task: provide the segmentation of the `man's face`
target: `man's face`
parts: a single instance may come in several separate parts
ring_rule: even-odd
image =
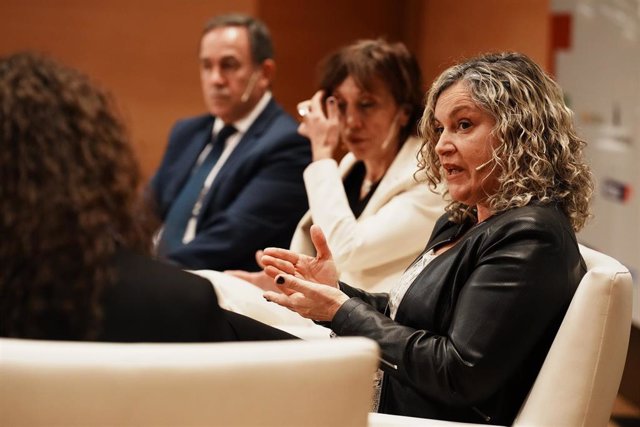
[[[201,82],[204,99],[210,113],[220,118],[226,123],[230,123],[246,116],[256,104],[268,86],[268,82],[263,75],[262,67],[254,64],[252,60],[248,34],[246,28],[237,26],[215,28],[202,37],[199,56]]]

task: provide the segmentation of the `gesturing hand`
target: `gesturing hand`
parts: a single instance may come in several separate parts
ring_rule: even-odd
[[[270,277],[263,271],[255,272],[251,272],[240,270],[227,270],[223,272],[225,273],[243,280],[252,284],[263,290],[272,290],[279,291],[278,287],[274,284],[274,280]]]
[[[273,278],[267,275],[264,270],[257,272],[250,272],[242,270],[225,270],[224,273],[231,275],[248,282],[264,290],[272,290],[280,293],[280,291],[273,281]],[[257,263],[260,267],[264,269],[262,262],[263,250],[258,250],[255,255]]]
[[[316,249],[316,257],[299,254],[289,250],[278,248],[269,248],[265,249],[261,261],[264,266],[264,270],[270,277],[274,278],[281,274],[288,274],[312,282],[329,285],[336,288],[338,280],[338,273],[325,237],[320,228],[316,225],[312,225],[310,231],[312,241]]]
[[[350,298],[337,288],[333,286],[315,283],[287,274],[281,274],[276,278],[276,282],[283,293],[268,291],[264,293],[264,297],[269,301],[274,302],[280,305],[298,313],[303,317],[319,321],[331,321],[342,304]]]

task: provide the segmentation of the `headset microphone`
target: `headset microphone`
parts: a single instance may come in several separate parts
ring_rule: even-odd
[[[250,77],[244,92],[243,93],[241,97],[241,102],[246,103],[248,100],[251,93],[255,87],[257,80],[259,76],[259,72],[258,71],[254,71]]]
[[[381,145],[381,147],[384,151],[390,144],[398,135],[397,135],[399,128],[399,122],[403,111],[401,108],[395,115],[393,120],[389,128],[386,136]]]
[[[475,170],[478,171],[482,169],[492,162],[493,162],[494,159],[492,158],[486,162],[476,167]]]

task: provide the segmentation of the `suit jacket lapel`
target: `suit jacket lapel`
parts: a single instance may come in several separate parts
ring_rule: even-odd
[[[194,133],[190,143],[187,143],[185,149],[176,162],[170,172],[174,177],[170,182],[167,193],[171,195],[171,199],[175,199],[192,172],[198,158],[205,146],[211,141],[212,129],[214,120],[213,116],[209,122],[195,133]]]
[[[209,192],[205,196],[203,202],[204,207],[208,206],[212,198],[217,191],[222,182],[225,182],[227,176],[233,174],[246,159],[246,154],[251,150],[256,147],[256,142],[266,130],[272,121],[279,113],[281,109],[272,98],[264,109],[240,140],[235,148],[218,173]],[[204,214],[205,209],[201,209],[200,216]]]

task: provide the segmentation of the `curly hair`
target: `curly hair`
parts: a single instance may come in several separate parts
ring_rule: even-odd
[[[408,122],[400,132],[400,140],[403,141],[417,131],[417,125],[423,110],[423,87],[421,70],[416,59],[402,43],[390,43],[382,39],[367,39],[357,41],[338,50],[331,54],[322,61],[320,67],[320,81],[319,86],[325,93],[327,97],[350,75],[361,89],[370,90],[375,79],[379,78],[388,88],[397,104],[406,108],[409,116]]]
[[[575,231],[581,230],[589,216],[589,204],[593,191],[592,174],[582,158],[586,142],[576,135],[573,123],[573,113],[565,104],[561,89],[538,65],[525,55],[518,53],[493,53],[474,58],[445,70],[434,82],[427,96],[425,109],[420,124],[420,132],[423,138],[423,143],[418,164],[433,187],[441,182],[443,174],[435,147],[439,137],[436,128],[434,113],[437,101],[442,93],[457,82],[464,82],[474,102],[496,120],[492,133],[498,143],[493,152],[493,161],[498,172],[499,191],[488,197],[487,202],[494,213],[526,205],[533,201],[544,203],[557,203],[569,219]],[[452,221],[461,222],[466,215],[476,216],[470,207],[452,200],[446,208]]]
[[[101,322],[101,299],[104,289],[116,278],[111,263],[117,245],[148,253],[150,245],[150,223],[145,226],[146,212],[139,193],[141,178],[124,126],[116,115],[111,98],[91,83],[87,77],[44,56],[33,53],[19,53],[0,59],[0,232],[0,335],[29,338],[48,337],[49,331],[62,329],[69,332],[58,339],[92,339],[97,335]]]

